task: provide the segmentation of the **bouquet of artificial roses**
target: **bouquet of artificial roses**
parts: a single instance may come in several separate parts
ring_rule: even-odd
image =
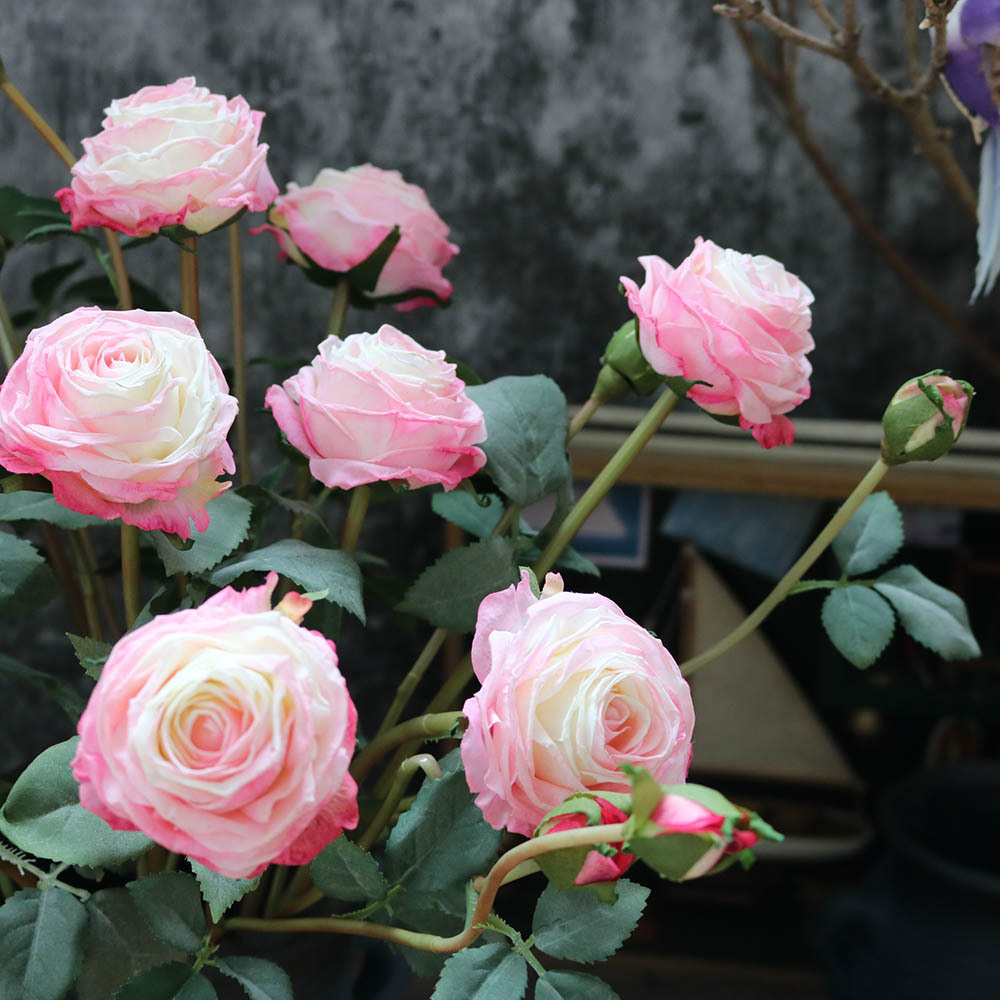
[[[45,749],[13,782],[0,811],[0,998],[212,997],[217,973],[237,980],[251,998],[292,996],[288,970],[244,950],[255,932],[315,932],[378,938],[400,949],[418,972],[440,976],[435,998],[521,998],[533,971],[537,998],[614,996],[592,973],[546,969],[544,956],[588,963],[611,955],[633,930],[649,891],[623,876],[638,862],[677,882],[750,862],[759,839],[781,839],[763,818],[686,779],[696,719],[686,678],[765,618],[835,537],[846,568],[835,602],[862,600],[878,633],[877,602],[909,628],[913,594],[952,615],[947,655],[977,655],[960,600],[920,576],[860,586],[845,579],[868,566],[884,505],[864,502],[892,463],[941,456],[962,432],[973,390],[938,371],[906,384],[888,406],[884,449],[865,479],[742,631],[681,668],[659,640],[603,595],[567,591],[560,571],[588,566],[568,544],[599,501],[683,396],[769,447],[793,443],[790,412],[809,395],[811,291],[780,264],[701,241],[678,267],[645,255],[645,284],[622,277],[630,318],[611,339],[590,398],[570,423],[563,393],[545,376],[508,377],[473,385],[450,360],[391,325],[346,335],[349,307],[445,305],[453,289],[441,271],[458,249],[423,192],[396,173],[370,166],[322,170],[313,184],[278,195],[259,139],[262,114],[183,79],[115,101],[77,162],[28,105],[29,117],[73,169],[56,203],[5,188],[0,233],[10,246],[79,231],[104,226],[109,251],[98,251],[120,308],[80,307],[32,330],[24,342],[5,324],[0,419],[2,597],[23,601],[50,563],[80,621],[69,641],[93,685],[82,713],[69,704],[78,735]],[[281,255],[332,292],[331,314],[312,363],[268,388],[264,401],[291,462],[252,477],[241,326],[235,306],[232,391],[198,328],[197,241],[227,228],[234,270],[239,264],[238,215],[264,211]],[[340,613],[365,621],[364,518],[376,483],[387,491],[433,490],[433,509],[477,538],[445,555],[413,581],[398,608],[428,623],[428,642],[388,704],[379,729],[362,735],[336,650]],[[628,391],[660,395],[578,503],[558,503],[552,522],[537,536],[521,524],[520,510],[569,486],[566,444],[601,404]],[[181,245],[182,312],[134,309],[119,234],[139,241],[161,234]],[[410,702],[449,633],[472,634],[470,654],[420,710]],[[529,940],[496,914],[504,884],[534,875],[542,887]],[[99,565],[89,535],[120,522],[120,563]],[[851,621],[830,636],[860,666],[872,647]],[[34,519],[45,525],[45,555],[20,530]],[[284,538],[264,534],[265,514],[285,516]],[[58,691],[58,681],[22,667],[18,676]],[[601,934],[564,934],[567,921]],[[67,573],[62,533],[77,562]],[[226,440],[237,419],[235,455]],[[327,525],[340,515],[339,542]]]

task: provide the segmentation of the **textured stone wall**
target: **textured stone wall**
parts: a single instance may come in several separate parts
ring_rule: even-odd
[[[814,396],[803,415],[876,418],[890,390],[906,376],[940,364],[976,376],[947,333],[923,311],[854,232],[777,118],[764,87],[753,77],[732,27],[712,13],[710,0],[413,0],[337,0],[322,2],[88,0],[86,4],[47,2],[8,7],[0,46],[10,74],[72,145],[98,130],[103,105],[146,84],[192,74],[217,93],[241,94],[267,114],[263,132],[276,181],[308,183],[319,168],[364,162],[396,168],[425,188],[463,250],[447,270],[457,289],[453,307],[396,317],[405,331],[464,358],[485,377],[543,369],[576,400],[586,395],[606,336],[628,315],[616,289],[619,274],[640,275],[635,257],[652,251],[678,263],[699,233],[736,248],[773,255],[802,276],[816,293]],[[971,286],[974,228],[913,149],[911,136],[891,114],[864,100],[842,67],[806,54],[800,62],[815,129],[852,187],[877,219],[960,309]],[[269,236],[245,240],[251,351],[311,354],[324,329],[328,295],[275,261]],[[44,194],[65,183],[60,165],[10,107],[0,104],[1,179]],[[176,250],[157,245],[131,256],[129,266],[176,297]],[[14,308],[25,299],[24,277],[54,252],[48,247],[12,258],[0,281]],[[869,0],[865,14],[871,52],[880,63],[894,59],[884,33],[897,3]],[[226,240],[202,240],[203,290],[225,289]],[[228,315],[224,295],[203,305],[208,343],[224,355]],[[945,116],[960,129],[955,144],[973,173],[976,154],[957,117],[942,103]],[[348,329],[364,329],[394,317],[387,309],[349,316]],[[987,330],[995,310],[987,304],[976,315]]]

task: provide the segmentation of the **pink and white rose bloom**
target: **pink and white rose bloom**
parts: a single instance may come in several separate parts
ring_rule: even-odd
[[[469,724],[460,747],[468,783],[485,818],[495,828],[530,835],[549,811],[579,790],[629,792],[630,782],[619,767],[626,763],[645,767],[661,784],[683,782],[690,762],[694,714],[689,688],[672,656],[660,642],[601,594],[563,593],[561,576],[549,573],[540,599],[534,597],[526,571],[519,584],[485,598],[480,605],[472,649],[472,665],[482,688],[462,707]]]
[[[236,470],[226,437],[239,407],[193,321],[178,313],[106,310],[83,306],[32,332],[0,389],[0,465],[13,473],[41,474],[51,482],[56,500],[69,509],[107,519],[117,518],[146,530],[160,529],[188,539],[191,519],[200,532],[210,523],[205,504],[230,486],[216,477]]]
[[[331,335],[321,345],[314,361],[280,385],[273,385],[266,391],[266,404],[291,444],[309,458],[310,473],[326,486],[346,489],[378,481],[404,480],[411,488],[438,483],[449,491],[484,466],[487,457],[478,445],[487,439],[482,410],[467,396],[464,384],[442,351],[429,351],[393,326],[383,325],[376,334],[358,333],[343,339]]]
[[[347,272],[368,258],[396,226],[400,227],[400,239],[388,259],[370,296],[380,298],[422,289],[434,293],[397,302],[396,309],[409,310],[449,298],[454,287],[440,272],[460,248],[448,240],[449,228],[434,211],[423,189],[404,180],[399,172],[365,164],[343,171],[327,168],[320,171],[312,184],[304,187],[289,182],[287,193],[278,197],[268,214],[270,224],[255,228],[252,232],[270,231],[279,245],[279,254],[307,269],[314,265],[336,273]]]
[[[805,355],[815,347],[810,333],[812,293],[804,283],[772,258],[739,253],[698,237],[693,252],[676,269],[656,255],[638,258],[647,275],[641,289],[630,277],[621,277],[630,309],[637,315],[640,348],[652,368],[661,374],[710,384],[693,386],[687,395],[701,408],[716,416],[737,417],[742,428],[749,429],[764,448],[793,443],[795,427],[785,415],[809,397],[811,366]]]
[[[278,577],[272,572],[264,585],[242,591],[226,588],[196,608],[158,617],[124,636],[113,648],[78,726],[80,741],[71,767],[80,785],[80,803],[119,830],[140,830],[168,849],[188,855],[228,878],[254,877],[270,863],[303,865],[358,820],[356,784],[347,771],[355,745],[356,711],[338,667],[334,643],[298,624],[311,602],[291,593],[272,611],[271,599]]]
[[[167,226],[181,225],[200,235],[223,225],[242,210],[263,211],[279,193],[266,164],[267,145],[258,142],[264,113],[252,110],[241,95],[228,100],[196,85],[193,77],[185,77],[165,86],[148,86],[127,97],[114,100],[106,109],[101,133],[83,140],[84,156],[72,167],[72,185],[55,193],[64,211],[70,214],[74,231],[92,225],[109,227],[133,236],[148,236]]]

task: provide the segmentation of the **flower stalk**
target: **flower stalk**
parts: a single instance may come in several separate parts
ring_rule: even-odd
[[[139,547],[140,531],[137,527],[123,523],[121,527],[121,550],[122,584],[125,614],[126,629],[132,628],[142,608],[140,581],[140,552]]]
[[[238,219],[228,227],[229,241],[230,275],[233,343],[233,372],[234,390],[239,406],[235,424],[237,468],[241,484],[246,485],[252,482],[251,464],[248,431],[249,409],[247,403],[246,370],[243,305],[242,261]]]
[[[413,740],[438,739],[448,736],[463,717],[461,712],[453,711],[421,715],[391,728],[374,738],[361,752],[356,755],[350,769],[352,776],[360,784],[370,772],[376,763],[392,750]]]
[[[200,330],[200,312],[197,244],[197,237],[190,236],[183,239],[183,246],[179,248],[180,258],[181,312],[188,316]]]
[[[889,470],[889,466],[879,457],[854,490],[804,553],[793,565],[756,609],[734,630],[707,650],[682,664],[680,669],[685,676],[689,676],[736,645],[757,628],[777,605],[787,596],[820,555],[826,549]]]
[[[333,302],[327,328],[327,336],[334,335],[340,337],[343,331],[346,314],[350,299],[350,286],[346,277],[340,279],[335,288]]]
[[[361,531],[370,500],[371,488],[366,484],[355,487],[351,492],[351,498],[342,531],[341,540],[341,548],[352,555],[356,550]]]
[[[364,850],[370,850],[392,817],[414,773],[421,769],[430,780],[439,780],[443,774],[437,760],[429,753],[420,753],[404,760],[397,772],[390,789],[369,826],[357,842]]]

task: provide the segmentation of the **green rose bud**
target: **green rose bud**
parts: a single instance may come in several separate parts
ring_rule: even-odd
[[[656,390],[663,382],[662,376],[653,370],[642,353],[638,340],[636,319],[632,318],[620,327],[610,340],[601,359],[602,368],[591,396],[606,403],[631,391],[640,396],[648,395]]]
[[[883,431],[882,458],[889,465],[913,461],[931,461],[947,453],[958,439],[965,425],[974,390],[969,383],[954,379],[939,369],[906,382],[894,395],[882,417]]]

